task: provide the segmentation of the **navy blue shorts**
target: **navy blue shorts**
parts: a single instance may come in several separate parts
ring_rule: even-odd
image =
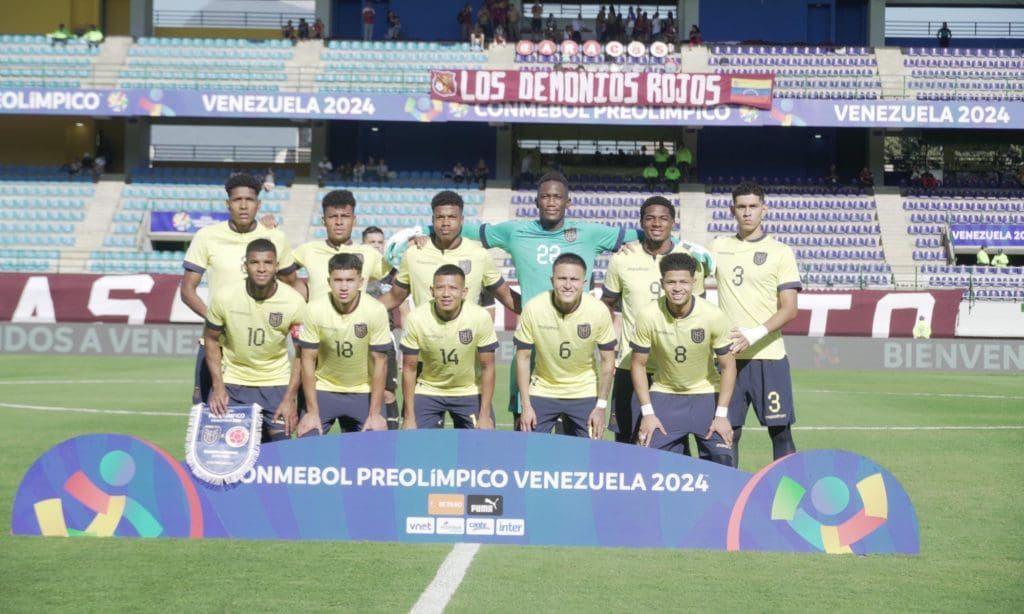
[[[199,344],[197,352],[194,373],[194,389],[198,389],[198,393],[193,392],[193,403],[207,402],[212,386],[212,379],[206,361],[205,345]]]
[[[530,399],[536,416],[535,432],[546,433],[551,433],[557,421],[561,416],[565,435],[581,437],[589,437],[588,420],[596,404],[596,397],[577,399],[555,399],[530,395]]]
[[[795,423],[795,418],[789,361],[785,357],[779,360],[737,360],[737,380],[729,407],[729,418],[733,427],[741,427],[745,424],[748,408],[752,403],[760,425],[769,427],[789,425]]]
[[[634,388],[631,377],[631,371],[627,369],[617,368],[614,375],[612,397],[611,401],[612,411],[608,428],[616,435],[615,440],[619,442],[630,443],[635,441],[640,419],[639,406],[635,401]],[[652,376],[648,373],[648,386],[652,381]]]
[[[289,438],[285,434],[285,426],[283,421],[275,422],[273,418],[287,391],[287,386],[267,386],[257,387],[232,384],[225,385],[229,398],[230,404],[244,405],[259,404],[262,408],[263,425],[262,434],[262,442],[285,440]]]
[[[317,390],[317,396],[322,430],[324,434],[328,433],[334,423],[337,422],[342,432],[350,432],[361,431],[369,413],[369,393],[342,393]]]
[[[451,397],[444,397],[420,394],[416,394],[414,409],[417,428],[444,428],[445,412],[449,413],[452,417],[455,428],[470,429],[476,429],[476,420],[479,414],[480,399],[478,395]]]
[[[712,393],[692,395],[675,394],[660,392],[650,392],[651,403],[667,434],[662,434],[660,430],[656,430],[652,433],[650,447],[671,452],[683,453],[688,435],[692,433],[703,448],[713,450],[716,455],[732,457],[732,451],[718,433],[712,433],[711,437],[706,437],[713,421],[716,408],[716,395]],[[640,404],[635,401],[638,414]]]

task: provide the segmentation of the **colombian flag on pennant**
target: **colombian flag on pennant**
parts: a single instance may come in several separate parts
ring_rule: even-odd
[[[744,105],[765,109],[771,109],[774,75],[768,74],[738,75],[729,75],[729,103]]]

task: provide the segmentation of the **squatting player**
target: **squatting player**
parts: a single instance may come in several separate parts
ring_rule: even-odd
[[[296,248],[294,252],[296,266],[306,269],[308,290],[298,287],[301,291],[306,291],[306,296],[309,301],[330,293],[328,286],[328,262],[332,256],[342,253],[357,253],[362,260],[361,276],[365,285],[368,281],[385,279],[391,273],[391,268],[383,258],[382,253],[370,246],[353,244],[351,240],[352,231],[357,220],[355,211],[356,201],[351,192],[346,190],[333,190],[324,196],[321,203],[322,211],[322,219],[327,235],[326,239],[310,241]]]
[[[300,377],[299,360],[289,361],[287,346],[291,327],[301,322],[306,304],[299,292],[277,280],[278,266],[276,246],[269,239],[256,239],[246,246],[244,267],[247,275],[246,280],[223,288],[213,298],[207,311],[204,332],[207,364],[212,381],[209,404],[213,414],[223,415],[228,404],[250,405],[257,402],[263,409],[263,441],[275,441],[289,438],[297,423],[296,401]]]
[[[661,282],[665,295],[642,309],[638,315],[631,341],[632,349],[631,372],[637,400],[642,417],[638,432],[638,444],[664,450],[681,452],[683,443],[691,433],[695,435],[711,461],[732,467],[732,430],[728,418],[728,406],[736,378],[735,360],[730,351],[732,343],[729,324],[724,314],[717,307],[692,293],[697,262],[687,254],[669,254],[660,261]],[[715,383],[719,375],[709,368],[713,355],[717,355],[720,369],[720,392],[716,395]],[[648,373],[653,373],[653,384],[648,388]]]
[[[553,289],[535,297],[524,307],[514,338],[517,350],[515,359],[522,410],[520,425],[523,431],[549,432],[561,416],[565,434],[598,439],[603,436],[607,404],[615,362],[616,336],[609,310],[583,288],[588,274],[583,258],[567,251],[555,259],[551,281]],[[595,350],[600,352],[600,376],[595,374]],[[531,356],[536,356],[535,365],[531,375]]]
[[[620,251],[611,258],[605,277],[601,300],[611,308],[621,304],[621,321],[615,320],[620,335],[619,360],[613,380],[611,429],[615,434],[616,441],[628,443],[634,441],[641,416],[634,411],[631,372],[632,353],[627,340],[632,336],[638,312],[663,295],[659,265],[664,255],[671,252],[690,253],[686,245],[675,241],[671,237],[676,215],[675,207],[663,196],[651,196],[640,207],[640,220],[643,236],[638,249]],[[695,272],[693,294],[704,298],[705,264],[699,264]]]
[[[755,183],[741,183],[733,190],[731,211],[737,222],[737,235],[728,237],[720,237],[713,242],[712,251],[717,261],[718,304],[734,326],[732,352],[737,358],[737,385],[729,407],[729,418],[734,430],[734,457],[738,463],[738,446],[749,405],[753,405],[760,423],[768,428],[775,460],[796,451],[790,428],[795,420],[790,370],[780,329],[797,315],[797,293],[802,287],[794,254],[790,247],[766,235],[762,227],[762,219],[767,209],[763,189]]]
[[[263,238],[270,240],[277,249],[278,278],[290,285],[297,285],[296,267],[286,238],[281,230],[268,228],[258,223],[257,214],[261,204],[259,197],[262,183],[254,177],[245,173],[231,176],[224,185],[227,195],[226,206],[230,216],[229,220],[200,229],[193,239],[186,253],[183,264],[184,269],[180,292],[181,301],[204,320],[207,315],[207,305],[197,292],[204,273],[208,274],[209,301],[213,300],[221,291],[246,279],[245,253],[247,245],[253,240]],[[206,368],[205,349],[201,344],[197,355],[193,404],[208,398],[211,384],[210,374]]]
[[[466,275],[460,267],[453,264],[444,264],[435,271],[431,288],[433,299],[417,307],[406,321],[400,348],[403,354],[403,370],[402,374],[404,407],[403,429],[442,428],[446,411],[451,414],[456,428],[493,429],[492,404],[495,380],[494,360],[498,343],[493,322],[484,308],[466,300]]]

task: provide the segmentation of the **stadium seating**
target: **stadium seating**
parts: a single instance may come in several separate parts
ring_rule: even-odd
[[[278,91],[288,78],[286,63],[294,56],[291,42],[283,40],[261,40],[168,37],[164,38],[141,38],[129,50],[125,67],[120,72],[119,88],[141,88]]]
[[[377,41],[371,42],[349,41],[332,41],[321,53],[319,66],[316,77],[317,89],[324,92],[342,91],[356,93],[390,92],[422,94],[429,90],[429,70],[434,69],[464,69],[483,68],[486,61],[486,54],[479,51],[471,51],[468,43],[442,44],[433,42]]]
[[[876,59],[871,49],[863,47],[847,47],[835,48],[813,47],[757,46],[712,46],[710,50],[709,64],[714,67],[715,73],[772,73],[776,76],[774,96],[779,98],[840,99],[881,99],[881,83]]]
[[[922,48],[906,48],[903,63],[910,73],[907,85],[911,95],[919,100],[976,100],[980,101],[1015,100],[1024,100],[1024,57],[1015,49]]]
[[[28,35],[6,34],[0,36],[0,88],[78,88],[93,77],[94,59],[99,53],[99,49],[90,47],[82,41],[74,40],[64,45],[51,45],[49,39],[42,35]]]

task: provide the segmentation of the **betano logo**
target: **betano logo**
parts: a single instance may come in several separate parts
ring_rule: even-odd
[[[525,535],[525,519],[513,519],[498,519],[496,527],[496,534],[503,536],[521,536]]]
[[[465,514],[465,496],[460,494],[428,494],[428,513],[432,515],[461,516]]]
[[[435,530],[435,519],[428,517],[407,517],[406,522],[406,534],[434,534]]]
[[[461,535],[465,533],[465,518],[439,518],[437,521],[437,534],[442,535]]]
[[[466,526],[466,535],[494,535],[495,531],[495,520],[492,518],[480,518],[478,519],[468,519]]]

